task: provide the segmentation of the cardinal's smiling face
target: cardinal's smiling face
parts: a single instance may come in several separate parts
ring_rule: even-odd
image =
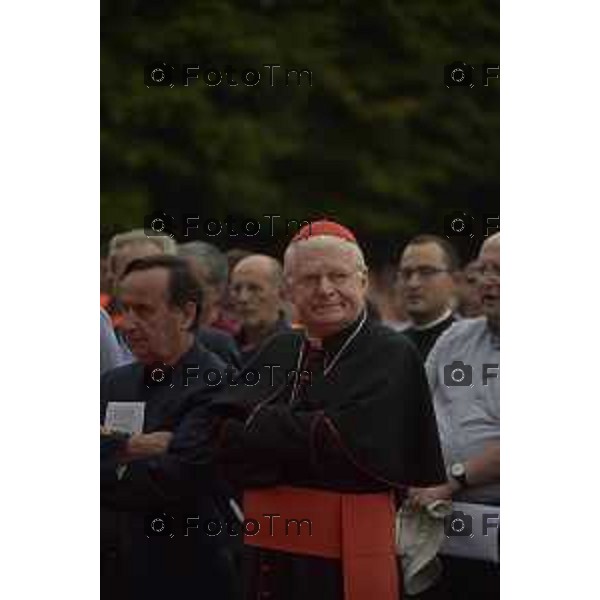
[[[307,240],[295,242],[291,252],[286,253],[285,271],[289,298],[296,308],[298,318],[310,335],[319,338],[330,336],[343,329],[357,319],[365,307],[368,284],[367,272],[361,252],[356,244],[330,236],[318,236]]]

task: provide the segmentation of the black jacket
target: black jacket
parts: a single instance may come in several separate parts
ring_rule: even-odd
[[[305,340],[299,332],[290,332],[275,336],[245,368],[259,371],[260,379],[258,385],[229,387],[212,403],[212,408],[224,417],[218,440],[219,463],[231,479],[243,487],[266,486],[282,484],[354,492],[393,489],[401,491],[409,487],[441,484],[446,480],[435,417],[426,376],[418,353],[404,337],[370,318],[327,375],[316,371],[300,402],[289,403],[294,379],[286,377],[286,370],[295,369]],[[324,342],[326,363],[331,361],[355,329],[355,324]]]
[[[232,540],[227,535],[207,536],[202,527],[210,519],[224,523],[233,516],[228,513],[228,496],[214,472],[212,445],[215,422],[206,409],[220,386],[209,386],[202,375],[210,369],[223,370],[225,365],[211,353],[196,343],[182,358],[172,371],[171,386],[149,387],[144,366],[136,362],[108,372],[101,380],[101,423],[109,402],[137,401],[145,403],[144,433],[156,431],[172,431],[173,437],[167,453],[156,458],[130,463],[121,478],[117,474],[116,453],[105,449],[101,462],[101,503],[102,587],[103,597],[130,598],[201,597],[211,600],[230,598],[231,571],[229,549]],[[158,516],[166,523],[166,535],[157,535],[151,524]],[[193,366],[198,377],[186,377],[185,366]],[[185,536],[187,524],[198,529],[189,529]]]
[[[239,368],[241,364],[241,358],[234,338],[229,334],[213,327],[201,326],[197,332],[197,340],[209,350],[215,354],[227,364]]]

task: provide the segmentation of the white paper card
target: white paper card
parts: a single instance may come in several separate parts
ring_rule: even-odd
[[[464,513],[465,518],[458,516],[454,530],[467,535],[457,535],[447,536],[440,550],[441,554],[477,560],[483,560],[496,563],[500,562],[499,545],[500,507],[496,506],[457,502],[453,502],[453,514],[460,512]]]
[[[145,403],[141,402],[109,402],[106,411],[104,426],[108,428],[121,432],[133,434],[143,433]]]

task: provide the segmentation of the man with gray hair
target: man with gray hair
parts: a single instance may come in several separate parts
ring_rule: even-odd
[[[226,363],[237,367],[241,365],[240,355],[231,331],[237,330],[234,324],[221,316],[221,302],[227,282],[228,274],[228,264],[226,256],[217,248],[211,244],[200,241],[194,241],[180,245],[178,251],[179,256],[185,260],[193,275],[203,291],[203,299],[200,320],[200,325],[197,332],[198,341],[220,357]]]
[[[352,231],[332,221],[317,221],[302,228],[288,245],[283,262],[287,291],[305,331],[290,331],[273,336],[246,366],[245,374],[253,374],[254,385],[231,385],[211,405],[223,417],[215,453],[226,478],[243,490],[243,509],[246,520],[244,545],[245,600],[267,597],[273,600],[336,600],[371,597],[380,600],[398,600],[399,584],[394,544],[395,492],[403,493],[408,486],[441,484],[445,478],[436,425],[425,373],[416,349],[403,336],[369,317],[366,307],[368,280],[364,257]]]
[[[237,334],[238,327],[236,323],[225,317],[222,313],[222,303],[227,286],[229,265],[227,256],[215,246],[209,243],[200,241],[193,241],[179,245],[178,254],[188,262],[196,278],[201,285],[204,293],[204,304],[201,317],[201,324],[222,330],[232,335]]]
[[[113,287],[116,282],[121,276],[129,263],[136,259],[159,254],[173,255],[177,255],[177,246],[175,241],[171,238],[167,236],[147,236],[143,229],[135,229],[114,235],[109,242],[108,259],[108,264],[109,276],[112,282]]]
[[[175,255],[177,251],[176,241],[167,236],[160,236],[148,237],[143,229],[133,229],[113,236],[109,242],[106,279],[110,290],[110,294],[106,294],[102,305],[110,316],[119,343],[127,348],[122,336],[121,327],[123,319],[117,296],[117,286],[120,279],[129,264],[134,260],[156,255]]]

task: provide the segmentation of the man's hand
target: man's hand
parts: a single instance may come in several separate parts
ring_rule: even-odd
[[[436,501],[451,501],[453,493],[455,493],[458,489],[458,484],[452,481],[445,484],[438,486],[426,488],[410,488],[408,498],[409,506],[415,509],[424,508]]]
[[[118,457],[119,462],[125,463],[148,458],[166,453],[170,442],[172,438],[172,433],[165,431],[160,431],[151,433],[131,435],[125,447]]]

